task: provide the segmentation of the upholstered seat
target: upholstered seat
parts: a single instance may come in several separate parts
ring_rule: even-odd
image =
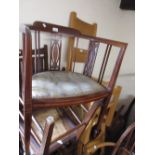
[[[92,94],[100,92],[105,91],[105,88],[100,85],[92,79],[89,78],[83,75],[78,73],[57,71],[48,71],[46,72],[38,73],[33,76],[32,79],[32,95],[33,99],[42,98],[55,98],[68,97],[72,97],[86,95]]]
[[[73,97],[83,95],[87,95],[99,92],[105,91],[105,88],[100,85],[92,79],[88,78],[88,77],[78,73],[61,71],[48,71],[44,72],[38,73],[32,76],[32,95],[33,99],[46,98],[54,98],[69,97]],[[62,135],[66,133],[69,129],[73,128],[74,124],[73,125],[70,121],[69,125],[68,123],[63,115],[60,110],[49,108],[51,109],[43,109],[35,111],[33,114],[39,124],[40,124],[41,128],[44,128],[45,124],[45,121],[48,116],[53,116],[55,121],[55,123],[51,140],[52,141]],[[42,139],[42,131],[38,130],[38,129],[34,123],[32,123],[32,127],[35,131],[37,135],[40,140]]]

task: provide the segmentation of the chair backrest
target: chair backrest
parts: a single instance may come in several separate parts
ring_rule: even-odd
[[[95,23],[91,24],[84,21],[77,17],[77,16],[76,12],[71,12],[70,16],[70,20],[69,27],[74,28],[78,30],[83,34],[87,35],[96,36],[97,28],[97,24]]]
[[[33,74],[44,71],[48,70],[48,56],[47,45],[42,46],[44,47],[34,50],[32,50],[32,74]],[[21,97],[22,82],[23,66],[23,51],[21,48],[19,51],[19,91]]]
[[[97,28],[97,24],[95,23],[91,24],[84,21],[78,18],[76,12],[71,12],[70,17],[69,27],[76,29],[82,33],[83,34],[91,36],[96,36]],[[70,37],[68,42],[67,59],[67,70],[71,71],[70,70],[72,69],[73,53],[71,50],[73,50],[74,42],[74,38]],[[76,56],[76,62],[83,63],[84,63],[87,57],[88,51],[86,50],[82,50],[81,52],[81,49],[77,48],[76,49],[76,54],[75,52]]]
[[[48,70],[48,56],[47,45],[42,46],[44,47],[34,50],[32,50],[32,74]],[[19,64],[20,74],[22,71],[22,65],[23,61],[22,63],[23,59],[23,52],[21,48],[19,51]]]

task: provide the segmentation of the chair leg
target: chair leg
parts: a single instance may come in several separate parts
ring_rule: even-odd
[[[30,139],[31,125],[31,115],[33,115],[29,112],[24,112],[25,114],[25,123],[24,132],[25,130],[24,137],[25,149],[25,153],[26,155],[30,155],[30,148],[29,150],[30,146]]]
[[[47,155],[50,153],[48,152],[49,150],[50,141],[51,139],[54,125],[54,121],[53,117],[48,117],[46,120],[44,131],[44,132],[41,145],[40,152],[41,155]]]

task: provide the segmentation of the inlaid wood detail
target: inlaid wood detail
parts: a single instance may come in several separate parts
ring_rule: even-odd
[[[87,76],[91,77],[95,62],[97,53],[98,52],[99,44],[99,43],[94,41],[90,41],[89,46],[88,53],[88,57],[85,65],[83,74]]]
[[[53,40],[51,41],[50,50],[50,70],[60,70],[60,63],[61,59],[60,61],[61,55],[61,43],[62,45],[61,40]]]

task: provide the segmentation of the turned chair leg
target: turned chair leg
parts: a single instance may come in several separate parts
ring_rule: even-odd
[[[48,150],[49,152],[49,147],[53,131],[54,124],[54,120],[53,117],[48,117],[46,120],[44,131],[43,138],[42,139],[40,151],[40,155],[48,155],[49,154]]]

